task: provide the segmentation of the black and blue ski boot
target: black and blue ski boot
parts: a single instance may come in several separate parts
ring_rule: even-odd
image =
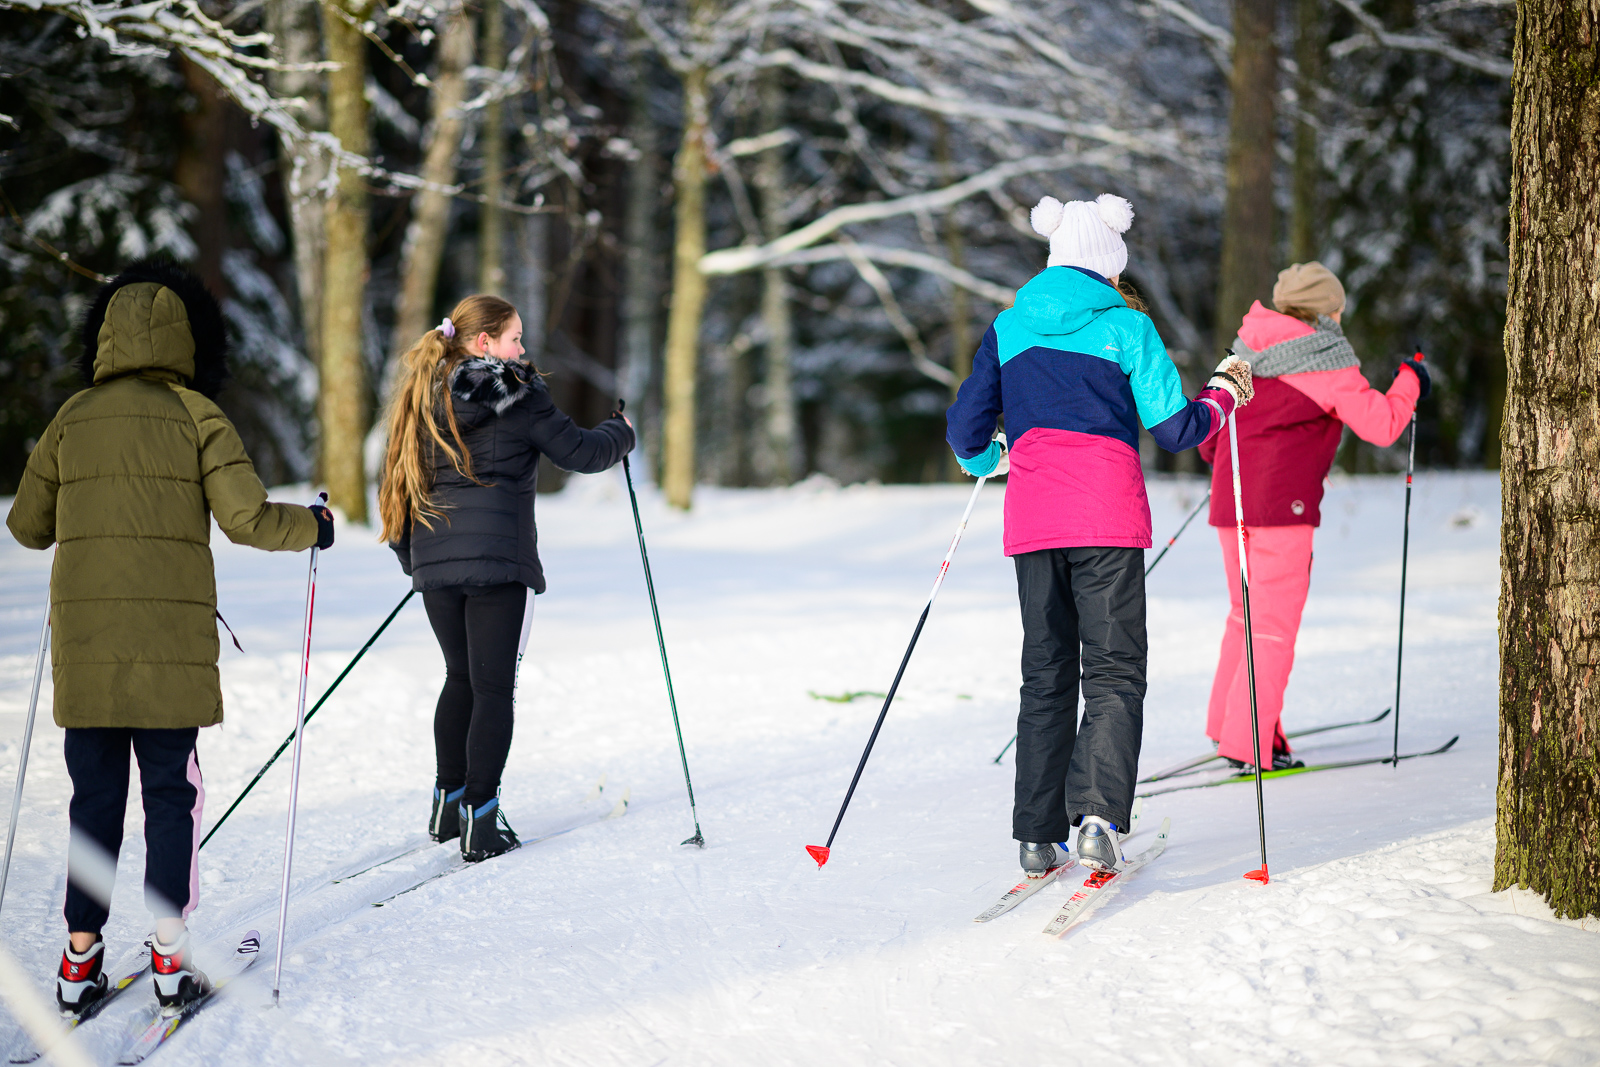
[[[1123,859],[1120,846],[1120,837],[1114,825],[1097,816],[1084,816],[1080,823],[1077,850],[1079,859],[1085,866],[1098,870],[1114,870]]]
[[[104,947],[103,940],[98,940],[84,953],[73,952],[70,945],[64,950],[57,979],[56,993],[58,1006],[64,1015],[78,1015],[106,995],[108,983],[103,971]]]
[[[1044,877],[1055,869],[1071,865],[1073,859],[1065,843],[1041,843],[1021,842],[1020,847],[1020,861],[1024,874],[1031,879]]]
[[[497,797],[473,808],[465,803],[460,804],[460,847],[463,860],[476,863],[518,848],[521,843],[505,818]]]
[[[429,837],[435,842],[444,843],[459,837],[461,833],[461,807],[460,803],[465,791],[464,786],[448,793],[440,787],[436,785],[433,791],[433,798],[428,830]]]

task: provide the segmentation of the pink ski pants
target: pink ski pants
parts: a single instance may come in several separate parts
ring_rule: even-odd
[[[1251,615],[1262,768],[1270,768],[1273,750],[1289,750],[1280,722],[1284,695],[1293,663],[1296,638],[1309,586],[1314,528],[1307,525],[1246,527],[1246,549],[1251,595]],[[1251,764],[1251,717],[1236,529],[1217,528],[1229,587],[1231,605],[1208,707],[1207,736],[1219,743],[1219,755]]]

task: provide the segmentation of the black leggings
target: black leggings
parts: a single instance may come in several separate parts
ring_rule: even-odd
[[[464,803],[477,807],[497,795],[513,732],[513,699],[528,593],[520,582],[499,585],[453,587],[423,592],[425,610],[445,658],[447,675],[437,703],[434,725],[437,765],[437,785],[449,794],[465,786]]]

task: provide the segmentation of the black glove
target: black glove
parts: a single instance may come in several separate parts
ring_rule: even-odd
[[[326,550],[333,545],[335,537],[334,522],[332,514],[327,507],[320,506],[309,506],[316,520],[318,528],[318,534],[315,547],[320,550]]]
[[[1403,360],[1395,372],[1396,379],[1402,369],[1408,369],[1415,373],[1420,383],[1419,401],[1428,397],[1431,391],[1431,377],[1425,366],[1422,353],[1418,352],[1408,360]]]

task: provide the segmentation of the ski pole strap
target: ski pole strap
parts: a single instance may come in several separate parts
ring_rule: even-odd
[[[219,610],[214,610],[214,614],[216,618],[228,632],[233,643],[238,651],[244,653],[242,646],[232,628],[221,615]]]

